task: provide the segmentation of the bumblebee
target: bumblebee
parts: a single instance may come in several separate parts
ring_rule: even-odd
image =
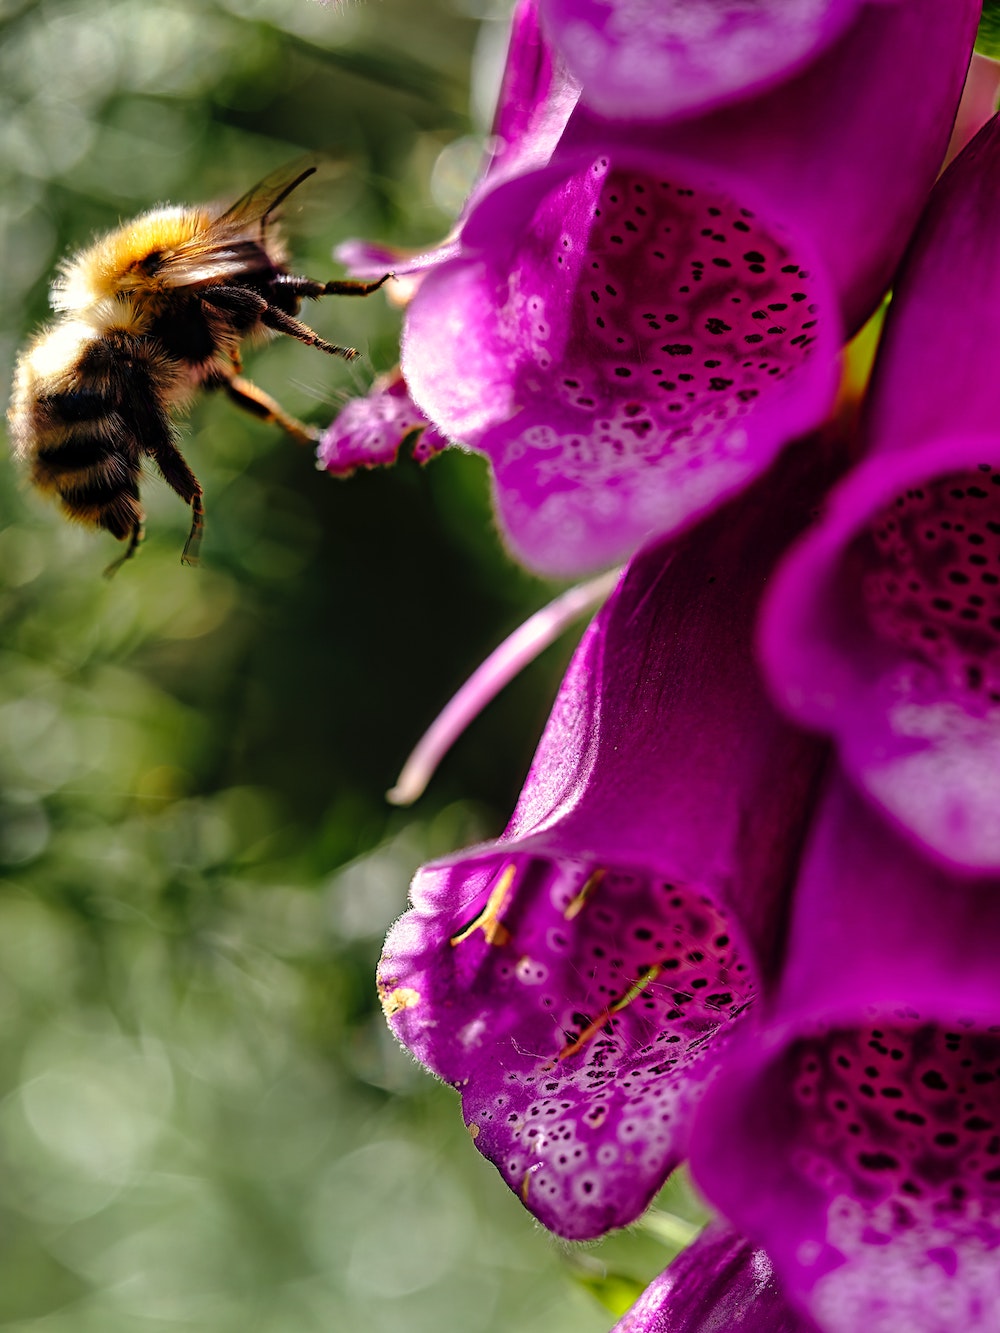
[[[198,389],[221,389],[237,406],[278,425],[299,442],[314,442],[318,433],[286,413],[276,401],[241,375],[241,346],[245,340],[280,333],[350,361],[358,351],[328,343],[297,318],[302,299],[333,295],[366,295],[380,288],[392,274],[373,282],[318,281],[288,272],[285,250],[274,228],[275,209],[316,169],[298,164],[271,174],[225,211],[208,207],[162,207],[143,214],[64,262],[51,290],[51,305],[60,317],[37,334],[17,362],[9,414],[14,451],[37,488],[58,498],[68,517],[106,531],[128,544],[123,556],[107,569],[110,574],[135,553],[145,532],[138,485],[143,459],[150,458],[171,488],[192,508],[191,526],[181,560],[196,565],[204,524],[202,488],[180,452],[172,417]]]

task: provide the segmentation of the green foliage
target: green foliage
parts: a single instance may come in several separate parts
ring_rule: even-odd
[[[976,49],[983,54],[996,58],[1000,58],[1000,0],[984,0],[983,10],[976,43]]]
[[[708,1220],[708,1213],[694,1194],[683,1169],[674,1174],[659,1195],[657,1202],[629,1232],[606,1238],[599,1247],[567,1252],[566,1266],[573,1281],[617,1318],[624,1314],[642,1293],[652,1276],[665,1268],[678,1252],[693,1240],[701,1226]]]
[[[617,1318],[624,1314],[634,1303],[642,1293],[646,1284],[642,1279],[638,1279],[627,1274],[605,1271],[602,1267],[600,1271],[592,1273],[582,1272],[575,1274],[576,1280],[585,1290],[589,1291],[600,1304]]]

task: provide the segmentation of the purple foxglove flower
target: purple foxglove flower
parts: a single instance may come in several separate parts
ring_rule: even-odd
[[[816,450],[792,451],[787,468],[668,550],[661,546],[638,556],[582,641],[568,672],[512,821],[500,839],[427,866],[415,877],[410,910],[391,931],[379,970],[379,990],[395,1035],[427,1066],[461,1091],[463,1115],[474,1140],[529,1209],[550,1229],[575,1240],[633,1221],[684,1154],[691,1110],[772,961],[777,920],[823,750],[798,731],[780,724],[763,697],[750,649],[755,608],[763,584],[788,536],[799,527],[817,494]]]
[[[577,108],[551,161],[491,189],[466,216],[457,255],[428,272],[406,315],[401,365],[413,398],[442,433],[487,454],[492,462],[499,520],[517,557],[543,572],[567,576],[621,561],[646,538],[679,530],[764,470],[787,441],[825,418],[834,392],[842,325],[852,328],[867,315],[887,284],[945,150],[975,32],[979,0],[907,0],[863,7],[843,38],[803,73],[753,100],[678,124],[647,127],[601,122]]]
[[[787,76],[815,57],[849,25],[865,0],[715,0],[711,3],[672,0],[650,3],[639,0],[540,0],[543,18],[550,36],[581,83],[587,103],[605,116],[650,119],[703,111],[708,107],[744,96]]]
[[[610,1333],[811,1333],[814,1325],[788,1307],[766,1254],[722,1224],[711,1223],[645,1291]]]
[[[958,879],[911,849],[839,775],[815,824],[796,891],[785,973],[766,1022],[730,1061],[702,1103],[692,1145],[692,1167],[699,1185],[734,1226],[768,1253],[787,1297],[827,1333],[991,1333],[1000,1326],[1000,976],[1000,880]]]
[[[367,396],[350,400],[324,434],[317,449],[318,466],[336,475],[348,475],[359,467],[372,467],[394,463],[404,442],[411,442],[413,456],[420,462],[426,462],[448,445],[411,402],[403,378],[397,373],[377,379]]]
[[[991,356],[1000,334],[1000,192],[1000,122],[992,121],[949,168],[937,187],[897,289],[872,384],[867,424],[871,455],[831,498],[829,514],[781,570],[764,618],[761,647],[780,702],[800,721],[834,733],[847,771],[922,846],[954,867],[1000,870],[1000,396]]]

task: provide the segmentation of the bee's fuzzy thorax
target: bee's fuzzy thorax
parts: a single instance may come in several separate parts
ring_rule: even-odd
[[[211,212],[201,208],[167,206],[152,210],[96,240],[91,246],[64,263],[51,291],[51,304],[54,310],[69,312],[82,310],[123,293],[145,290],[155,293],[158,285],[154,274],[145,273],[140,265],[153,254],[167,254],[209,229],[213,219]]]

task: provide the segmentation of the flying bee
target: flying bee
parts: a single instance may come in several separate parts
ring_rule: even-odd
[[[299,442],[314,442],[318,433],[286,413],[276,401],[241,375],[241,346],[246,339],[283,333],[330,354],[353,360],[358,351],[328,343],[297,318],[302,299],[333,295],[366,295],[378,289],[392,274],[373,282],[315,280],[288,272],[284,247],[274,228],[274,211],[316,168],[297,164],[268,176],[230,207],[163,207],[147,212],[65,261],[51,289],[51,305],[60,317],[37,334],[18,360],[9,412],[14,452],[27,468],[32,484],[57,497],[69,518],[106,530],[128,544],[123,556],[106,570],[110,574],[134,554],[145,533],[138,483],[143,459],[150,458],[171,488],[192,508],[191,526],[181,560],[196,565],[204,524],[203,490],[178,448],[172,416],[199,389],[222,389],[240,408],[278,425]]]

